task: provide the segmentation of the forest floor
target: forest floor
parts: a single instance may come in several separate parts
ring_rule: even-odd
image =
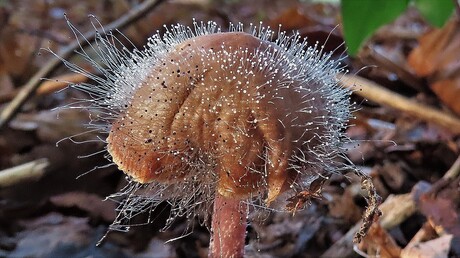
[[[378,193],[382,198],[380,221],[373,224],[367,236],[358,245],[352,242],[366,206],[360,179],[352,174],[332,176],[322,187],[322,198],[314,199],[294,216],[289,213],[252,212],[248,232],[246,252],[248,257],[359,257],[366,254],[370,257],[460,257],[460,126],[460,100],[460,47],[453,47],[460,42],[459,23],[436,30],[429,26],[414,9],[410,9],[394,22],[380,29],[366,44],[355,58],[342,58],[349,76],[342,79],[355,86],[356,93],[351,96],[357,107],[347,133],[356,143],[349,147],[348,157],[363,173],[371,177]],[[78,135],[86,131],[85,124],[89,122],[88,112],[80,109],[56,109],[88,96],[78,91],[64,88],[62,81],[83,82],[86,78],[74,74],[62,65],[57,65],[43,77],[50,78],[25,103],[21,103],[19,112],[11,112],[11,121],[0,129],[0,257],[207,257],[209,231],[197,223],[192,232],[186,234],[186,219],[179,219],[166,231],[160,231],[169,215],[169,207],[166,203],[148,215],[139,215],[127,232],[110,232],[100,246],[96,246],[116,217],[117,203],[105,198],[126,186],[125,175],[114,166],[104,167],[108,162],[104,155],[104,144],[92,133]],[[95,31],[88,14],[95,15],[104,26],[130,12],[139,1],[70,1],[66,0],[44,1],[0,1],[0,112],[10,108],[17,97],[38,72],[56,59],[47,49],[60,53],[76,41],[64,17],[64,13],[78,30],[85,33]],[[121,31],[137,47],[142,48],[148,37],[159,31],[164,32],[163,24],[192,24],[192,19],[216,22],[225,29],[229,23],[257,24],[262,20],[264,25],[288,31],[296,30],[312,44],[325,44],[326,51],[335,50],[338,59],[345,50],[341,27],[340,8],[333,4],[318,3],[310,4],[303,1],[231,1],[182,0],[161,3]],[[431,61],[426,68],[409,61],[410,55]],[[155,218],[151,224],[144,224],[148,216]],[[82,63],[78,57],[72,56],[72,62]],[[378,89],[386,89],[389,95],[382,95]],[[430,116],[432,110],[439,111]]]

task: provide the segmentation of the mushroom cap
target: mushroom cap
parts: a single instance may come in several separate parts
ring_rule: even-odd
[[[192,178],[202,184],[214,185],[221,195],[242,198],[254,195],[266,195],[268,203],[272,201],[295,182],[298,174],[292,157],[304,150],[306,144],[310,150],[321,145],[321,136],[329,132],[319,125],[331,117],[328,108],[329,100],[320,95],[321,86],[319,81],[298,79],[296,66],[289,66],[286,60],[298,58],[278,45],[243,32],[225,32],[192,37],[172,47],[155,64],[134,93],[128,106],[113,123],[107,140],[109,153],[120,169],[140,183],[159,182],[167,184],[180,184],[184,179]]]

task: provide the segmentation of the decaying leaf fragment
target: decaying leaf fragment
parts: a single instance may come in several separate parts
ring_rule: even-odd
[[[408,63],[419,77],[427,77],[431,88],[440,99],[447,106],[457,114],[460,115],[460,81],[460,20],[457,18],[450,20],[442,29],[433,29],[422,36],[419,40],[420,45],[411,52],[408,58]]]

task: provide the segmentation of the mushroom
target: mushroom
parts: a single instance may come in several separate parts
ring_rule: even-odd
[[[146,203],[151,210],[164,200],[173,205],[167,227],[177,216],[202,216],[204,224],[210,226],[211,238],[209,257],[243,257],[249,206],[277,208],[296,212],[304,203],[306,198],[301,198],[314,182],[323,181],[332,173],[338,173],[353,166],[337,159],[345,154],[343,143],[349,140],[343,135],[350,115],[349,90],[338,86],[336,76],[342,69],[339,61],[335,61],[317,45],[310,46],[297,34],[289,36],[281,32],[272,43],[274,33],[270,29],[251,25],[247,34],[241,24],[231,25],[228,32],[224,32],[213,22],[194,23],[194,28],[178,25],[168,28],[164,35],[153,35],[144,50],[117,49],[111,36],[98,37],[93,47],[102,58],[103,65],[96,64],[85,52],[81,53],[103,74],[99,76],[87,73],[97,83],[74,86],[91,94],[90,107],[106,110],[98,116],[106,124],[99,127],[108,132],[107,149],[114,163],[129,176],[132,185],[124,192],[128,198],[122,203],[119,217],[112,227],[120,226],[123,220],[145,208]],[[65,62],[71,69],[82,72],[77,65]]]

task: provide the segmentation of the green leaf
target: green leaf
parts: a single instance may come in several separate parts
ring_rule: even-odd
[[[345,41],[348,48],[348,52],[351,56],[355,56],[361,46],[379,27],[392,21],[396,18],[407,8],[409,0],[342,0],[341,7],[342,11],[343,27]]]
[[[429,22],[433,25],[441,28],[451,15],[454,9],[454,5],[453,0],[415,0],[414,3],[417,8],[421,13],[427,20]]]

